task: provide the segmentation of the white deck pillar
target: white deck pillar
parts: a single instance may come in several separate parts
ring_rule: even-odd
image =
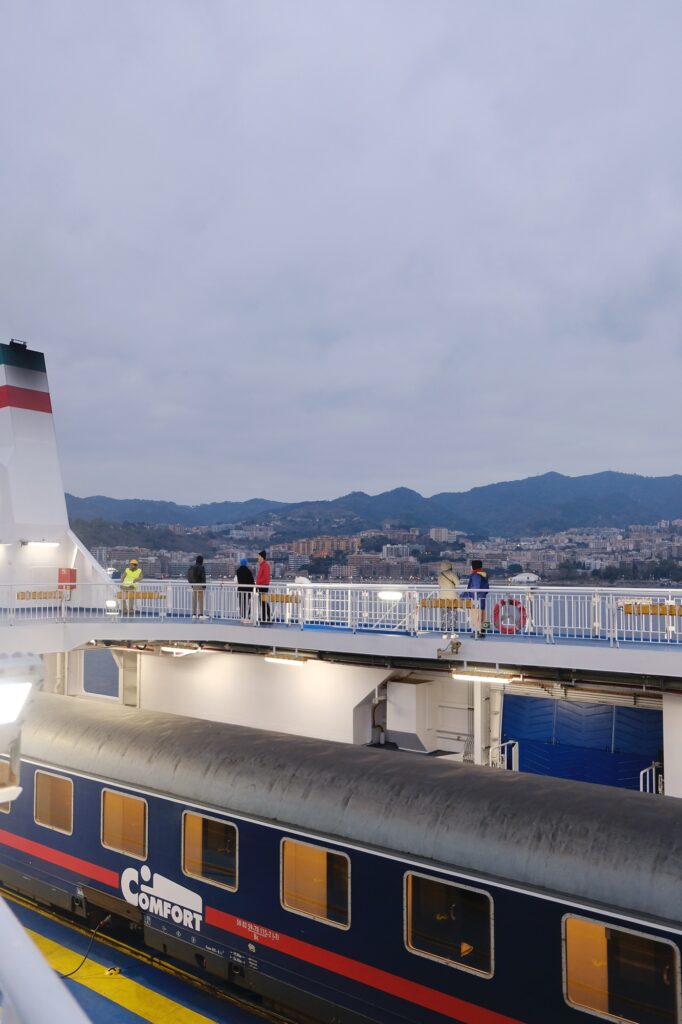
[[[490,684],[475,682],[473,696],[474,704],[473,760],[476,765],[487,765],[490,746]]]
[[[682,745],[679,740],[682,733],[682,694],[672,693],[663,693],[664,773],[665,794],[669,796],[682,797]]]

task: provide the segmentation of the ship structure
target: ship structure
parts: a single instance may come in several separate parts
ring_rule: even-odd
[[[676,797],[682,788],[682,591],[544,587],[524,581],[491,586],[487,599],[488,634],[481,643],[471,596],[430,586],[321,584],[304,581],[273,583],[266,594],[248,594],[248,604],[233,581],[206,581],[204,619],[192,618],[192,586],[185,581],[143,580],[127,594],[101,567],[69,528],[44,355],[20,343],[0,344],[0,652],[40,655],[44,664],[44,690],[59,695],[117,702],[127,708],[162,712],[348,744],[409,751],[418,756],[597,782]]]
[[[682,708],[682,591],[544,587],[527,580],[491,586],[484,597],[452,586],[318,584],[302,579],[242,590],[234,581],[145,580],[133,569],[120,581],[111,580],[68,527],[44,356],[20,344],[0,345],[0,886],[96,933],[134,934],[136,948],[295,1019],[346,1024],[576,1024],[585,1019],[677,1024],[681,1018]],[[45,1005],[25,998],[48,989],[16,980],[26,957],[0,962],[0,995],[15,1019],[31,1024],[45,1019]]]

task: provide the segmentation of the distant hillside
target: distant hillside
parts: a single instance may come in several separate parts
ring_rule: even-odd
[[[526,535],[584,526],[623,526],[634,523],[654,523],[662,519],[682,518],[682,476],[652,477],[608,472],[572,478],[554,472],[518,481],[497,483],[461,492],[443,492],[426,499],[412,489],[400,488],[373,496],[357,491],[329,501],[280,503],[259,499],[188,506],[153,501],[66,497],[70,518],[167,524],[203,525],[251,520],[269,521],[283,533],[300,536],[320,532],[341,533],[381,527],[386,520],[410,526],[443,526],[476,535]]]
[[[92,520],[99,519],[118,523],[181,524],[187,526],[211,525],[217,523],[231,523],[255,518],[282,507],[282,503],[256,498],[241,502],[229,501],[192,506],[179,505],[173,502],[142,499],[116,499],[103,496],[80,498],[67,493],[66,500],[70,520]]]

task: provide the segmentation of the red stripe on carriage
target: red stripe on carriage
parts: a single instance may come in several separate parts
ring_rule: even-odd
[[[0,408],[10,407],[48,413],[52,412],[49,392],[45,392],[11,385],[0,385]]]
[[[4,830],[0,830],[0,843],[48,862],[55,864],[68,870],[95,880],[117,889],[119,885],[119,876],[117,872],[106,869],[76,857],[55,850],[42,844],[22,838]]]
[[[481,1007],[339,954],[321,948],[223,912],[206,905],[205,910],[206,923],[355,981],[467,1024],[521,1024],[518,1020]]]

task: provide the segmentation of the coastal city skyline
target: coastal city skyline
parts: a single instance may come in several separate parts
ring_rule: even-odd
[[[246,558],[254,564],[265,544],[275,580],[290,580],[303,576],[313,580],[346,583],[394,581],[428,584],[438,577],[443,561],[448,561],[464,583],[474,557],[482,559],[491,578],[504,581],[526,573],[536,577],[535,582],[596,582],[605,585],[651,581],[678,586],[682,555],[682,517],[651,525],[633,524],[624,528],[586,528],[544,533],[538,536],[471,538],[465,532],[436,526],[427,530],[390,526],[349,535],[318,535],[287,541],[272,540],[276,531],[264,524],[239,524],[234,527],[170,527],[177,542],[176,550],[157,549],[140,544],[93,544],[93,554],[103,567],[121,572],[132,557],[137,558],[144,574],[152,578],[186,578],[187,567],[200,552],[209,578],[231,580],[239,560]]]

